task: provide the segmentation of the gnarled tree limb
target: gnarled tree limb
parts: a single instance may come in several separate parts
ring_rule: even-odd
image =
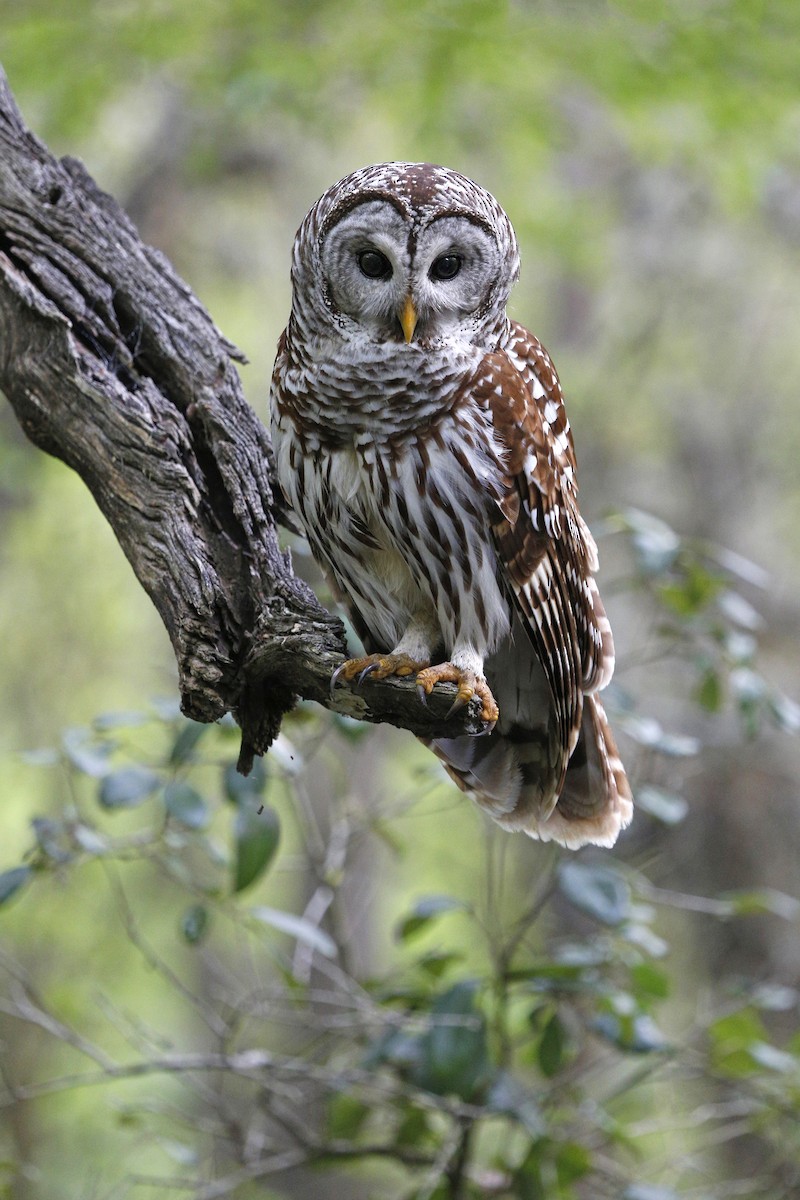
[[[0,384],[29,439],[76,470],[87,484],[167,628],[177,658],[183,712],[199,721],[213,721],[230,710],[242,726],[242,770],[269,746],[297,695],[363,720],[389,722],[425,736],[480,732],[479,701],[445,723],[454,688],[437,688],[426,711],[417,700],[412,681],[368,682],[360,691],[343,686],[330,695],[329,678],[346,653],[342,623],[324,609],[292,570],[290,556],[279,545],[276,523],[290,520],[272,483],[270,445],[266,431],[243,398],[235,361],[243,357],[221,334],[193,294],[160,253],[142,243],[128,217],[73,158],[55,159],[25,126],[0,71]]]

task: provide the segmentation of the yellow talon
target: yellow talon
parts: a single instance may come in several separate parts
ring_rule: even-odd
[[[340,679],[350,683],[355,678],[360,686],[366,678],[381,680],[391,676],[406,677],[418,672],[427,665],[402,654],[381,655],[375,654],[345,661],[334,673],[331,680],[331,694]]]
[[[415,673],[419,700],[424,704],[436,685],[441,682],[452,682],[458,685],[457,694],[446,716],[451,716],[469,703],[474,696],[478,696],[482,702],[481,719],[489,728],[483,732],[490,732],[498,720],[499,710],[486,680],[474,673],[460,668],[451,663],[430,666],[412,659],[404,653],[383,655],[375,654],[347,660],[336,669],[331,678],[331,695],[340,679],[346,682],[356,681],[356,686],[360,686],[368,679],[382,680],[394,675],[403,679]]]
[[[421,696],[429,695],[437,683],[444,682],[458,683],[458,693],[447,715],[448,717],[466,705],[476,694],[482,701],[481,720],[494,726],[499,716],[499,710],[488,684],[473,672],[461,669],[450,663],[445,663],[429,667],[417,674],[417,686]]]

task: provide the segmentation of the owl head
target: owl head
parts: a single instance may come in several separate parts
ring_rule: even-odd
[[[298,232],[293,252],[293,315],[307,334],[378,346],[392,353],[409,353],[452,342],[487,347],[505,319],[505,304],[519,270],[518,246],[510,221],[497,201],[485,190],[461,174],[434,164],[391,162],[359,169],[330,187],[309,211]]]

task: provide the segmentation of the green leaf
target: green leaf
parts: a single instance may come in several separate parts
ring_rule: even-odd
[[[417,961],[417,966],[434,980],[440,979],[453,964],[461,961],[462,956],[455,953],[442,953],[432,952],[424,955]]]
[[[344,1093],[337,1093],[332,1096],[328,1108],[328,1134],[330,1138],[351,1140],[357,1135],[372,1110],[367,1104]]]
[[[694,616],[706,608],[722,589],[723,581],[719,575],[713,573],[697,562],[691,562],[686,565],[683,576],[674,582],[659,585],[657,589],[663,603],[679,617],[686,618]]]
[[[635,800],[637,806],[664,824],[670,826],[675,825],[683,821],[688,812],[688,803],[681,797],[654,786],[647,785],[637,790]]]
[[[581,964],[575,964],[552,962],[536,962],[526,966],[512,969],[506,973],[506,977],[509,982],[529,982],[534,986],[532,990],[554,990],[573,982],[579,981],[585,972],[585,967]]]
[[[698,704],[707,711],[716,713],[722,709],[724,700],[724,693],[721,679],[719,674],[714,668],[707,668],[702,675],[700,682],[695,691],[695,699]]]
[[[181,920],[181,930],[186,941],[191,944],[195,944],[201,941],[206,934],[210,920],[207,908],[201,904],[196,904],[187,909]]]
[[[419,899],[409,913],[398,924],[395,931],[395,938],[400,941],[404,941],[412,937],[428,926],[433,919],[449,911],[464,911],[468,908],[464,902],[446,895],[430,895]]]
[[[121,769],[107,774],[101,781],[99,791],[99,802],[104,808],[113,809],[136,807],[161,786],[160,777],[154,771],[144,767],[131,767]]]
[[[670,983],[669,976],[662,970],[651,963],[642,963],[634,965],[631,969],[630,973],[637,999],[666,999],[670,993]]]
[[[630,889],[625,879],[612,867],[572,861],[561,863],[558,872],[558,881],[561,892],[574,906],[603,923],[611,926],[618,925],[630,915]]]
[[[186,718],[181,724],[174,739],[169,758],[169,765],[174,766],[182,765],[193,760],[195,747],[210,728],[209,724],[197,722]]]
[[[548,1150],[551,1144],[547,1138],[538,1137],[530,1146],[526,1155],[515,1171],[513,1179],[513,1195],[516,1200],[550,1200],[552,1193],[552,1172]],[[547,1177],[546,1185],[543,1176]]]
[[[266,805],[259,814],[254,807],[237,807],[234,822],[234,836],[235,854],[233,891],[237,893],[245,889],[262,876],[276,853],[280,837],[280,826],[277,811]]]
[[[556,1152],[556,1167],[559,1184],[561,1188],[566,1188],[576,1181],[586,1176],[592,1168],[592,1157],[588,1149],[578,1142],[566,1142],[559,1145]]]
[[[207,827],[209,820],[209,812],[207,804],[202,795],[186,782],[176,781],[167,785],[164,796],[166,810],[171,817],[187,828],[200,829]]]
[[[763,1022],[756,1012],[749,1007],[744,1007],[720,1018],[709,1026],[708,1032],[711,1038],[719,1045],[730,1047],[749,1046],[752,1042],[764,1039],[767,1034]]]
[[[759,1064],[753,1053],[753,1048],[764,1045],[768,1040],[766,1029],[760,1017],[752,1008],[744,1007],[719,1019],[709,1027],[708,1034],[711,1044],[711,1060],[716,1070],[732,1078],[744,1078],[759,1071]]]
[[[424,1144],[431,1138],[431,1127],[429,1118],[425,1111],[420,1108],[408,1107],[404,1113],[395,1133],[394,1140],[396,1145],[418,1147]]]
[[[431,1026],[418,1041],[419,1059],[412,1067],[412,1078],[417,1085],[433,1093],[443,1095],[454,1094],[467,1101],[474,1099],[489,1081],[491,1067],[489,1057],[485,1018],[476,1005],[477,984],[472,981],[460,981],[436,1000],[430,1012]]]
[[[336,944],[330,936],[306,918],[298,915],[264,906],[259,906],[251,909],[249,914],[258,920],[290,936],[330,958],[335,958],[338,952]]]
[[[30,868],[26,866],[22,866],[0,873],[0,905],[5,904],[28,880],[32,873]]]
[[[539,1043],[537,1056],[540,1068],[547,1079],[552,1077],[562,1068],[567,1042],[566,1033],[557,1013],[553,1013],[546,1023]]]

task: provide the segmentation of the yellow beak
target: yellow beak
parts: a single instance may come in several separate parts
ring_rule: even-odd
[[[401,314],[399,318],[403,331],[406,344],[411,342],[418,319],[410,292],[407,297]]]

